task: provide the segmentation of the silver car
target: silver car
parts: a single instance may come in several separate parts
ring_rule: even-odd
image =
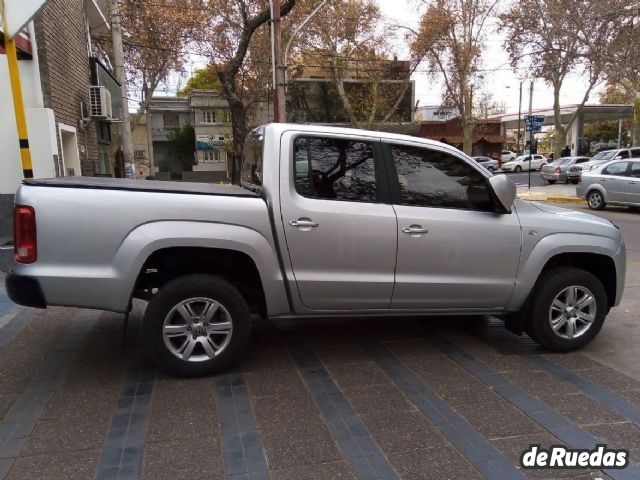
[[[607,204],[630,206],[640,206],[640,158],[638,161],[626,160],[618,160],[600,165],[582,174],[581,181],[576,190],[577,196],[586,199],[589,208],[596,210],[603,210]]]
[[[583,172],[586,172],[613,160],[621,160],[629,158],[640,158],[640,148],[625,148],[621,149],[617,149],[601,151],[592,157],[588,162],[578,165],[570,166],[567,172],[568,180],[572,183],[578,183],[579,180]]]
[[[562,182],[569,183],[567,172],[570,167],[574,165],[584,164],[589,161],[589,157],[579,156],[581,157],[566,157],[560,158],[547,165],[543,165],[541,172],[541,178],[545,180],[550,184],[553,184],[559,181]]]
[[[484,156],[476,156],[472,157],[477,163],[488,170],[493,173],[497,170],[499,165],[497,160]]]

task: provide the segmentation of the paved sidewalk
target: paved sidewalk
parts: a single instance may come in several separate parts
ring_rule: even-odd
[[[555,185],[548,185],[537,187],[533,187],[529,189],[525,186],[518,185],[517,190],[517,196],[523,199],[537,201],[564,202],[569,203],[584,204],[586,200],[576,197],[576,186],[571,184],[567,185]]]

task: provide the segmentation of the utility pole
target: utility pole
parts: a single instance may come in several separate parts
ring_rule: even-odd
[[[528,189],[531,190],[531,175],[532,157],[533,135],[533,129],[531,124],[529,127],[529,156],[528,179]],[[529,113],[528,113],[530,120],[532,116],[532,108],[533,86],[533,80],[530,81],[529,104]]]
[[[17,129],[23,176],[26,179],[33,178],[33,169],[29,145],[25,111],[16,46],[15,41],[13,37],[9,38],[9,29],[4,2],[0,2],[0,13],[2,13],[3,23],[3,34],[9,75]]]
[[[131,127],[129,119],[128,99],[126,79],[124,68],[124,60],[121,19],[119,9],[118,0],[111,0],[111,27],[113,48],[115,77],[121,86],[122,110],[121,140],[124,162],[124,176],[130,178],[135,178],[136,168],[135,170]]]
[[[274,118],[274,122],[279,123],[286,122],[285,101],[285,87],[283,67],[281,63],[282,56],[281,49],[281,33],[280,0],[270,0],[271,12],[272,44],[272,66],[274,71],[273,78]]]
[[[518,114],[517,133],[516,152],[519,152],[520,143],[521,135],[521,119],[522,97],[522,89],[523,81],[522,79],[519,83],[519,105]]]

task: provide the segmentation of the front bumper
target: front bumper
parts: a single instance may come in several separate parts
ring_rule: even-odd
[[[7,294],[12,301],[17,304],[29,307],[38,308],[46,308],[46,304],[42,290],[37,279],[12,273],[8,273],[5,279],[5,285]]]

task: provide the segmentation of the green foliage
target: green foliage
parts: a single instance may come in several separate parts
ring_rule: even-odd
[[[207,66],[196,70],[193,76],[188,79],[184,88],[180,89],[176,95],[185,97],[188,96],[191,91],[195,89],[208,89],[221,90],[221,84],[216,73],[214,68],[211,66]]]
[[[180,128],[171,131],[168,135],[168,141],[172,151],[178,154],[192,155],[195,149],[195,132],[194,127],[190,124],[186,124]]]

